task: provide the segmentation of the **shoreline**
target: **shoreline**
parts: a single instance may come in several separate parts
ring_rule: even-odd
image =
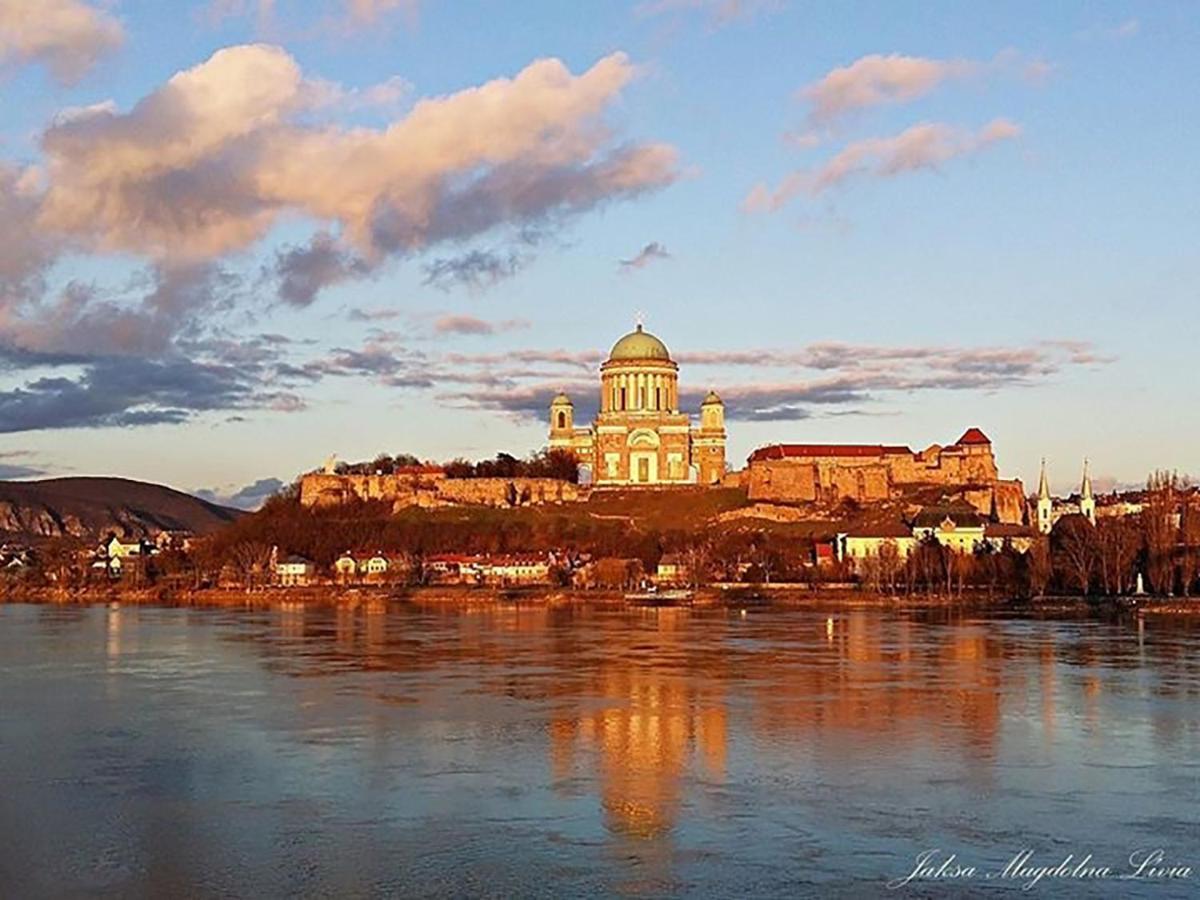
[[[0,604],[20,603],[73,606],[113,604],[170,608],[265,608],[285,606],[386,609],[389,605],[460,606],[524,605],[553,608],[576,607],[632,608],[845,610],[852,609],[935,610],[974,610],[1022,614],[1035,618],[1042,615],[1200,615],[1200,598],[1048,596],[1034,601],[992,597],[982,594],[947,595],[888,595],[848,588],[818,589],[807,587],[742,585],[698,588],[687,601],[655,603],[651,594],[632,599],[620,590],[584,590],[543,586],[508,589],[457,585],[408,587],[323,585],[299,587],[271,587],[251,590],[218,588],[198,589],[91,587],[71,590],[49,587],[11,589],[0,595]]]

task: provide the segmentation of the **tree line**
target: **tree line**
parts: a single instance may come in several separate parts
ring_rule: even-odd
[[[394,455],[383,453],[368,461],[337,463],[334,470],[337,474],[380,474],[389,475],[419,466],[434,466],[443,469],[447,478],[546,478],[578,483],[579,465],[573,453],[559,449],[549,449],[535,452],[523,458],[499,451],[494,458],[474,461],[459,457],[443,464],[424,462],[412,454],[402,453]]]

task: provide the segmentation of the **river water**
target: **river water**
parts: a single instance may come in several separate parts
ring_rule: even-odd
[[[1054,867],[1067,856],[1113,869],[1107,876],[1045,876],[1027,893],[1039,896],[1185,897],[1200,893],[1200,850],[1200,630],[1189,621],[1044,621],[944,613],[546,609],[510,607],[209,610],[0,605],[0,897],[82,896],[546,896],[721,897],[1020,896],[1030,877],[1005,866],[1025,849],[1028,867]],[[929,850],[975,873],[918,878],[889,891]],[[1130,853],[1158,850],[1177,878],[1127,879]]]

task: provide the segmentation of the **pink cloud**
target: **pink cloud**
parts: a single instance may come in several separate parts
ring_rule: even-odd
[[[39,216],[42,225],[95,250],[132,252],[160,259],[205,259],[242,249],[262,237],[286,213],[296,213],[338,228],[341,240],[371,263],[389,254],[415,252],[443,240],[463,240],[502,226],[558,218],[670,184],[677,176],[677,152],[665,143],[615,143],[602,115],[637,73],[624,54],[615,52],[576,76],[557,59],[536,60],[512,78],[502,78],[446,96],[419,100],[407,114],[381,129],[312,125],[303,114],[329,100],[328,84],[306,79],[294,59],[281,48],[260,44],[224,48],[202,64],[178,74],[125,113],[101,107],[52,124],[43,137],[49,184]]]
[[[124,32],[119,22],[109,13],[95,5],[76,0],[0,0],[0,64],[39,62],[45,65],[58,81],[67,84],[75,83],[103,56],[120,47],[124,39]]]
[[[801,192],[817,195],[852,178],[868,174],[884,178],[926,169],[935,169],[956,158],[975,154],[998,142],[1014,139],[1021,133],[1020,127],[1007,119],[997,118],[975,133],[940,123],[921,123],[893,136],[868,138],[848,144],[818,167],[793,173],[773,190],[762,184],[756,185],[743,201],[742,209],[747,212],[773,212],[779,210]]]

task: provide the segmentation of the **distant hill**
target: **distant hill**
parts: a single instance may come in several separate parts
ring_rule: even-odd
[[[215,504],[164,486],[121,478],[99,477],[68,477],[31,481],[0,481],[0,537],[25,539],[69,536],[96,540],[111,531],[127,537],[149,536],[164,530],[178,530],[201,534],[210,533],[244,515],[241,511]]]

